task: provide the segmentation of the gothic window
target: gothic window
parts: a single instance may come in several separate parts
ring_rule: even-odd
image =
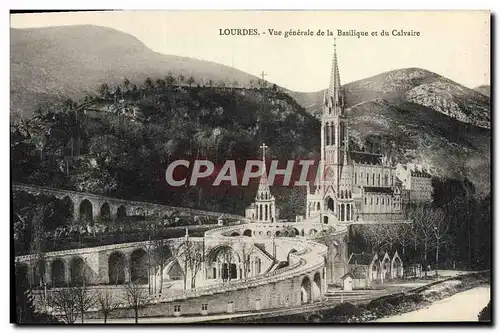
[[[372,176],[372,185],[375,185],[375,173],[373,173]]]
[[[395,184],[394,183],[393,176],[391,176],[391,185]]]
[[[385,175],[384,180],[385,187],[386,186],[390,185],[388,183],[388,175]]]
[[[352,198],[352,194],[350,190],[349,193],[349,198]]]
[[[325,130],[325,144],[326,146],[330,145],[330,130],[329,132],[330,124],[328,123],[326,123]]]
[[[340,206],[340,220],[343,221],[344,221],[344,210],[345,206],[346,205],[342,204]]]
[[[332,125],[332,144],[334,145],[336,144],[335,133],[335,127],[336,126]]]
[[[317,210],[320,210],[320,204],[318,201],[317,206]]]
[[[349,204],[345,207],[347,207],[346,218],[346,220],[350,220],[350,206]]]
[[[366,185],[369,185],[369,175],[367,172],[366,177]]]
[[[374,204],[373,203],[373,199],[371,196],[370,201],[370,205]]]
[[[377,196],[376,201],[376,205],[380,204],[379,203],[379,199]]]
[[[381,204],[384,205],[384,198],[381,199]]]
[[[379,173],[377,179],[378,177],[378,186],[382,185],[381,184],[381,176]]]
[[[265,220],[268,220],[268,205],[265,205]]]
[[[262,210],[262,205],[259,205],[259,220],[262,220],[262,215],[263,217]]]
[[[364,200],[364,204],[367,205],[367,199],[365,196]]]
[[[355,172],[354,175],[354,182],[357,186],[357,172]]]

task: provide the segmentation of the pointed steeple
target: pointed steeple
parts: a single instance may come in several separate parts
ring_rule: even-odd
[[[341,107],[343,103],[343,98],[341,90],[342,89],[341,84],[336,47],[336,39],[334,39],[334,46],[332,62],[331,71],[330,82],[328,90],[325,94],[325,105],[331,108],[336,108],[340,106]]]
[[[264,143],[259,147],[263,149],[262,162],[263,171],[260,180],[256,198],[257,200],[262,199],[266,200],[270,199],[271,195],[268,181],[267,174],[265,159],[265,150],[269,147]]]

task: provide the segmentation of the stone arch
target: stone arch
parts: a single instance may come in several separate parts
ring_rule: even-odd
[[[66,285],[66,278],[65,274],[66,266],[63,260],[61,259],[55,259],[51,264],[51,277],[52,285],[56,287],[58,287]]]
[[[403,265],[402,260],[398,257],[400,256],[394,256],[392,263],[392,268],[391,270],[392,274],[392,278],[402,278],[403,276]]]
[[[79,209],[79,220],[83,222],[89,222],[93,221],[93,206],[90,200],[86,199],[85,199],[80,202]]]
[[[300,233],[299,230],[297,228],[293,228],[294,233],[297,237]]]
[[[312,302],[311,297],[312,296],[311,289],[311,282],[309,278],[310,277],[305,276],[302,281],[301,284],[301,303],[303,304]]]
[[[117,218],[120,219],[125,218],[127,216],[127,212],[125,207],[122,205],[120,205],[117,209]]]
[[[309,231],[309,235],[314,235],[318,232],[317,231],[316,229],[312,229],[310,230]]]
[[[391,277],[391,262],[389,258],[388,257],[384,257],[382,262],[381,264],[382,268],[381,270],[381,274],[383,274],[384,279],[390,279]]]
[[[110,220],[111,220],[111,209],[109,203],[106,202],[102,204],[99,215],[102,219],[107,221]]]
[[[76,219],[75,218],[75,206],[74,202],[70,196],[68,195],[67,195],[62,198],[62,199],[64,206],[66,206],[68,209],[72,220]]]
[[[179,280],[183,278],[183,272],[181,267],[179,263],[176,259],[172,259],[165,267],[163,271],[163,273],[164,279],[169,280]]]
[[[108,269],[109,283],[116,285],[120,284],[124,284],[126,281],[127,261],[125,255],[121,252],[116,251],[112,253],[109,257],[108,262]]]
[[[278,236],[282,235],[281,234],[281,232],[280,231],[276,231],[275,235]]]
[[[86,284],[89,282],[87,278],[88,272],[87,273],[88,268],[83,258],[77,256],[72,258],[71,257],[69,268],[70,266],[70,280],[72,285],[80,285],[85,283]]]
[[[147,284],[149,276],[149,270],[148,255],[146,251],[142,248],[138,248],[133,251],[130,255],[130,278],[132,282],[139,284]]]
[[[246,229],[243,233],[244,237],[245,236],[251,237],[252,235],[252,231],[250,229]]]
[[[145,214],[145,210],[141,207],[137,207],[135,210],[135,216],[141,216],[143,217],[147,214]]]
[[[214,274],[212,275],[219,277],[224,281],[227,281],[232,279],[236,279],[241,276],[241,272],[239,269],[239,265],[241,261],[240,255],[238,253],[235,249],[228,245],[221,245],[215,247],[211,249],[207,256],[209,264],[212,268]]]
[[[239,236],[241,235],[237,232],[235,231],[231,233],[231,236],[235,237],[233,236]]]
[[[299,252],[295,249],[293,249],[289,251],[287,255],[287,262],[290,262],[290,255]]]
[[[322,286],[321,275],[318,271],[314,274],[312,288],[311,287],[312,292],[312,301],[321,301],[322,295]]]

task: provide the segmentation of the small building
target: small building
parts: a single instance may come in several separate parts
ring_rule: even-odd
[[[348,262],[349,270],[353,277],[353,285],[354,289],[367,289],[371,287],[372,281],[377,281],[381,279],[381,264],[377,253],[362,253],[352,253],[350,257]]]
[[[354,277],[352,273],[348,272],[348,273],[344,275],[341,277],[342,285],[342,289],[345,291],[352,291],[353,289],[353,285]]]

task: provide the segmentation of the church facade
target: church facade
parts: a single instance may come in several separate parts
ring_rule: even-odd
[[[349,129],[345,115],[345,91],[341,84],[336,49],[334,50],[329,87],[325,93],[323,100],[323,112],[321,122],[321,166],[322,173],[313,190],[308,186],[306,209],[306,219],[319,216],[323,224],[334,225],[338,223],[347,223],[402,219],[401,210],[401,185],[396,178],[396,167],[387,156],[362,152],[357,152],[349,150]]]

